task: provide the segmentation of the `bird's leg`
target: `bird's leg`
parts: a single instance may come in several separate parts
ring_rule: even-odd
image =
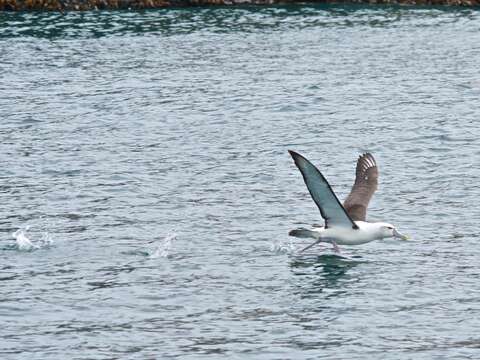
[[[321,240],[318,240],[313,243],[309,245],[301,250],[299,251],[302,252],[303,252],[308,249],[321,242]]]
[[[340,249],[336,243],[335,241],[330,242],[332,243],[333,247],[335,253],[340,253]]]

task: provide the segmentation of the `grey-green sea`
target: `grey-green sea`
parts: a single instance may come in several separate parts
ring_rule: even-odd
[[[480,11],[473,9],[299,4],[295,6],[259,7],[223,7],[129,11],[0,13],[0,359],[402,359],[480,359],[480,351],[480,53]],[[373,152],[380,169],[379,188],[369,206],[368,220],[389,222],[411,237],[411,241],[381,240],[358,246],[342,246],[340,255],[326,245],[299,252],[310,240],[288,237],[289,230],[323,221],[288,153],[289,149],[300,152],[318,166],[342,201],[348,195],[354,180],[356,158],[363,152]]]

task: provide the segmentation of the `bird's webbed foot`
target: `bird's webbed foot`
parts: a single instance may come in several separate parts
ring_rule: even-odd
[[[335,253],[340,253],[340,249],[336,243],[335,241],[330,242],[332,243],[333,247]]]

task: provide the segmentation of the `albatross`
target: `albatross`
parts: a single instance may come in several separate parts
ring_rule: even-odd
[[[356,176],[354,184],[350,193],[342,206],[330,185],[322,174],[311,162],[301,155],[293,151],[288,150],[301,173],[312,198],[318,207],[321,215],[325,222],[324,226],[314,226],[311,230],[303,228],[291,230],[288,235],[303,238],[315,238],[315,242],[301,250],[302,252],[321,242],[332,243],[335,252],[339,252],[338,245],[358,245],[381,239],[393,237],[407,241],[408,237],[402,234],[391,224],[384,222],[366,222],[366,215],[369,202],[377,188],[378,180],[378,167],[372,154],[368,153],[359,156],[356,167]]]

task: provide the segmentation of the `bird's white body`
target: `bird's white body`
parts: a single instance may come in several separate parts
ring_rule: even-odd
[[[392,230],[388,228],[390,225],[382,222],[372,223],[361,221],[355,221],[355,223],[358,227],[358,229],[339,227],[326,228],[322,227],[316,227],[311,230],[311,237],[321,241],[335,243],[338,245],[358,245],[392,236]]]
[[[317,226],[310,230],[303,228],[290,231],[288,235],[303,238],[315,238],[316,242],[306,247],[302,251],[309,249],[314,245],[321,242],[328,242],[334,246],[334,250],[338,252],[338,245],[358,245],[385,238],[396,237],[407,240],[406,236],[399,233],[392,224],[381,222],[370,223],[365,221],[367,207],[370,200],[377,187],[378,170],[375,160],[372,155],[368,153],[360,156],[357,162],[355,183],[343,206],[339,201],[326,179],[314,165],[301,155],[293,151],[289,151],[302,175],[305,183],[325,222],[325,227]]]

